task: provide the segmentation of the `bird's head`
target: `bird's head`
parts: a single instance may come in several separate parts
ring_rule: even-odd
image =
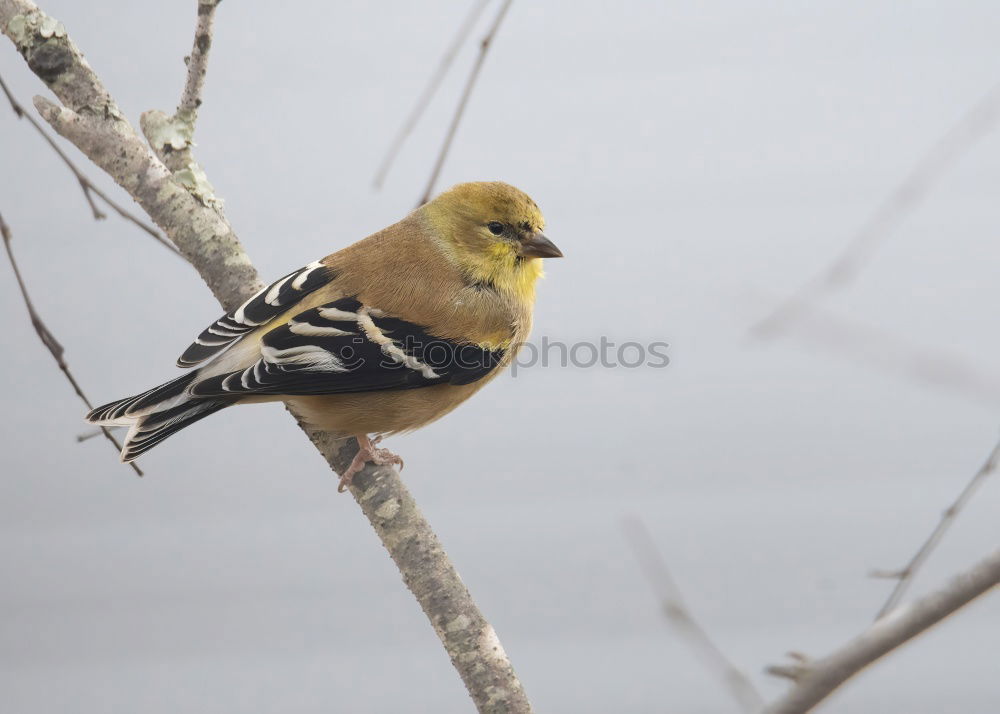
[[[500,182],[473,182],[460,184],[441,194],[420,209],[430,223],[438,240],[447,254],[469,278],[513,292],[527,298],[533,295],[535,280],[542,275],[540,258],[561,257],[562,253],[542,232],[545,222],[537,205],[528,195],[511,185]]]

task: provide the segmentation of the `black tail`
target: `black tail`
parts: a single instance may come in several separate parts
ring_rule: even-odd
[[[234,399],[192,398],[185,391],[198,373],[192,373],[158,386],[146,392],[101,406],[91,411],[86,418],[92,423],[104,426],[130,426],[122,451],[121,458],[123,462],[130,462],[174,433],[199,420],[234,403]]]
[[[185,391],[188,386],[197,376],[198,372],[191,372],[140,394],[112,402],[92,410],[86,417],[89,422],[105,426],[121,426],[130,425],[138,418],[158,409],[177,404],[163,404],[171,400],[177,403],[186,400]]]
[[[133,424],[126,438],[121,457],[123,462],[130,462],[176,432],[213,413],[233,404],[231,399],[220,400],[207,399],[190,402],[140,418]]]

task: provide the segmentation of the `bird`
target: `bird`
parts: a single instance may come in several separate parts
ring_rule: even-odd
[[[384,437],[420,428],[449,413],[509,366],[530,333],[537,280],[543,276],[542,259],[564,256],[544,232],[545,220],[537,204],[525,192],[505,182],[459,183],[386,228],[278,279],[208,326],[181,355],[176,364],[189,372],[144,392],[92,409],[85,418],[97,426],[128,426],[120,460],[130,462],[176,432],[216,412],[238,404],[282,401],[306,424],[344,439],[354,437],[360,449],[338,484],[342,492],[366,463],[403,465],[401,457],[378,445]]]

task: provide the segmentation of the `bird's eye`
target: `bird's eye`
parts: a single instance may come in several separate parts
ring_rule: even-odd
[[[505,227],[501,222],[493,221],[489,223],[488,222],[487,227],[493,235],[501,235],[504,231]]]

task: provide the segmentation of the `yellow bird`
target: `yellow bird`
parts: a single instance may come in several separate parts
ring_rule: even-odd
[[[534,201],[519,189],[499,181],[458,184],[388,228],[279,279],[209,326],[179,358],[178,367],[198,369],[148,391],[96,408],[86,416],[89,422],[105,426],[129,426],[121,458],[129,462],[175,432],[215,412],[235,404],[283,401],[308,424],[343,438],[355,436],[361,450],[341,480],[342,490],[366,462],[403,464],[398,456],[376,446],[384,435],[416,429],[446,415],[509,365],[530,332],[536,280],[542,276],[541,259],[563,254],[542,232],[545,220]]]

